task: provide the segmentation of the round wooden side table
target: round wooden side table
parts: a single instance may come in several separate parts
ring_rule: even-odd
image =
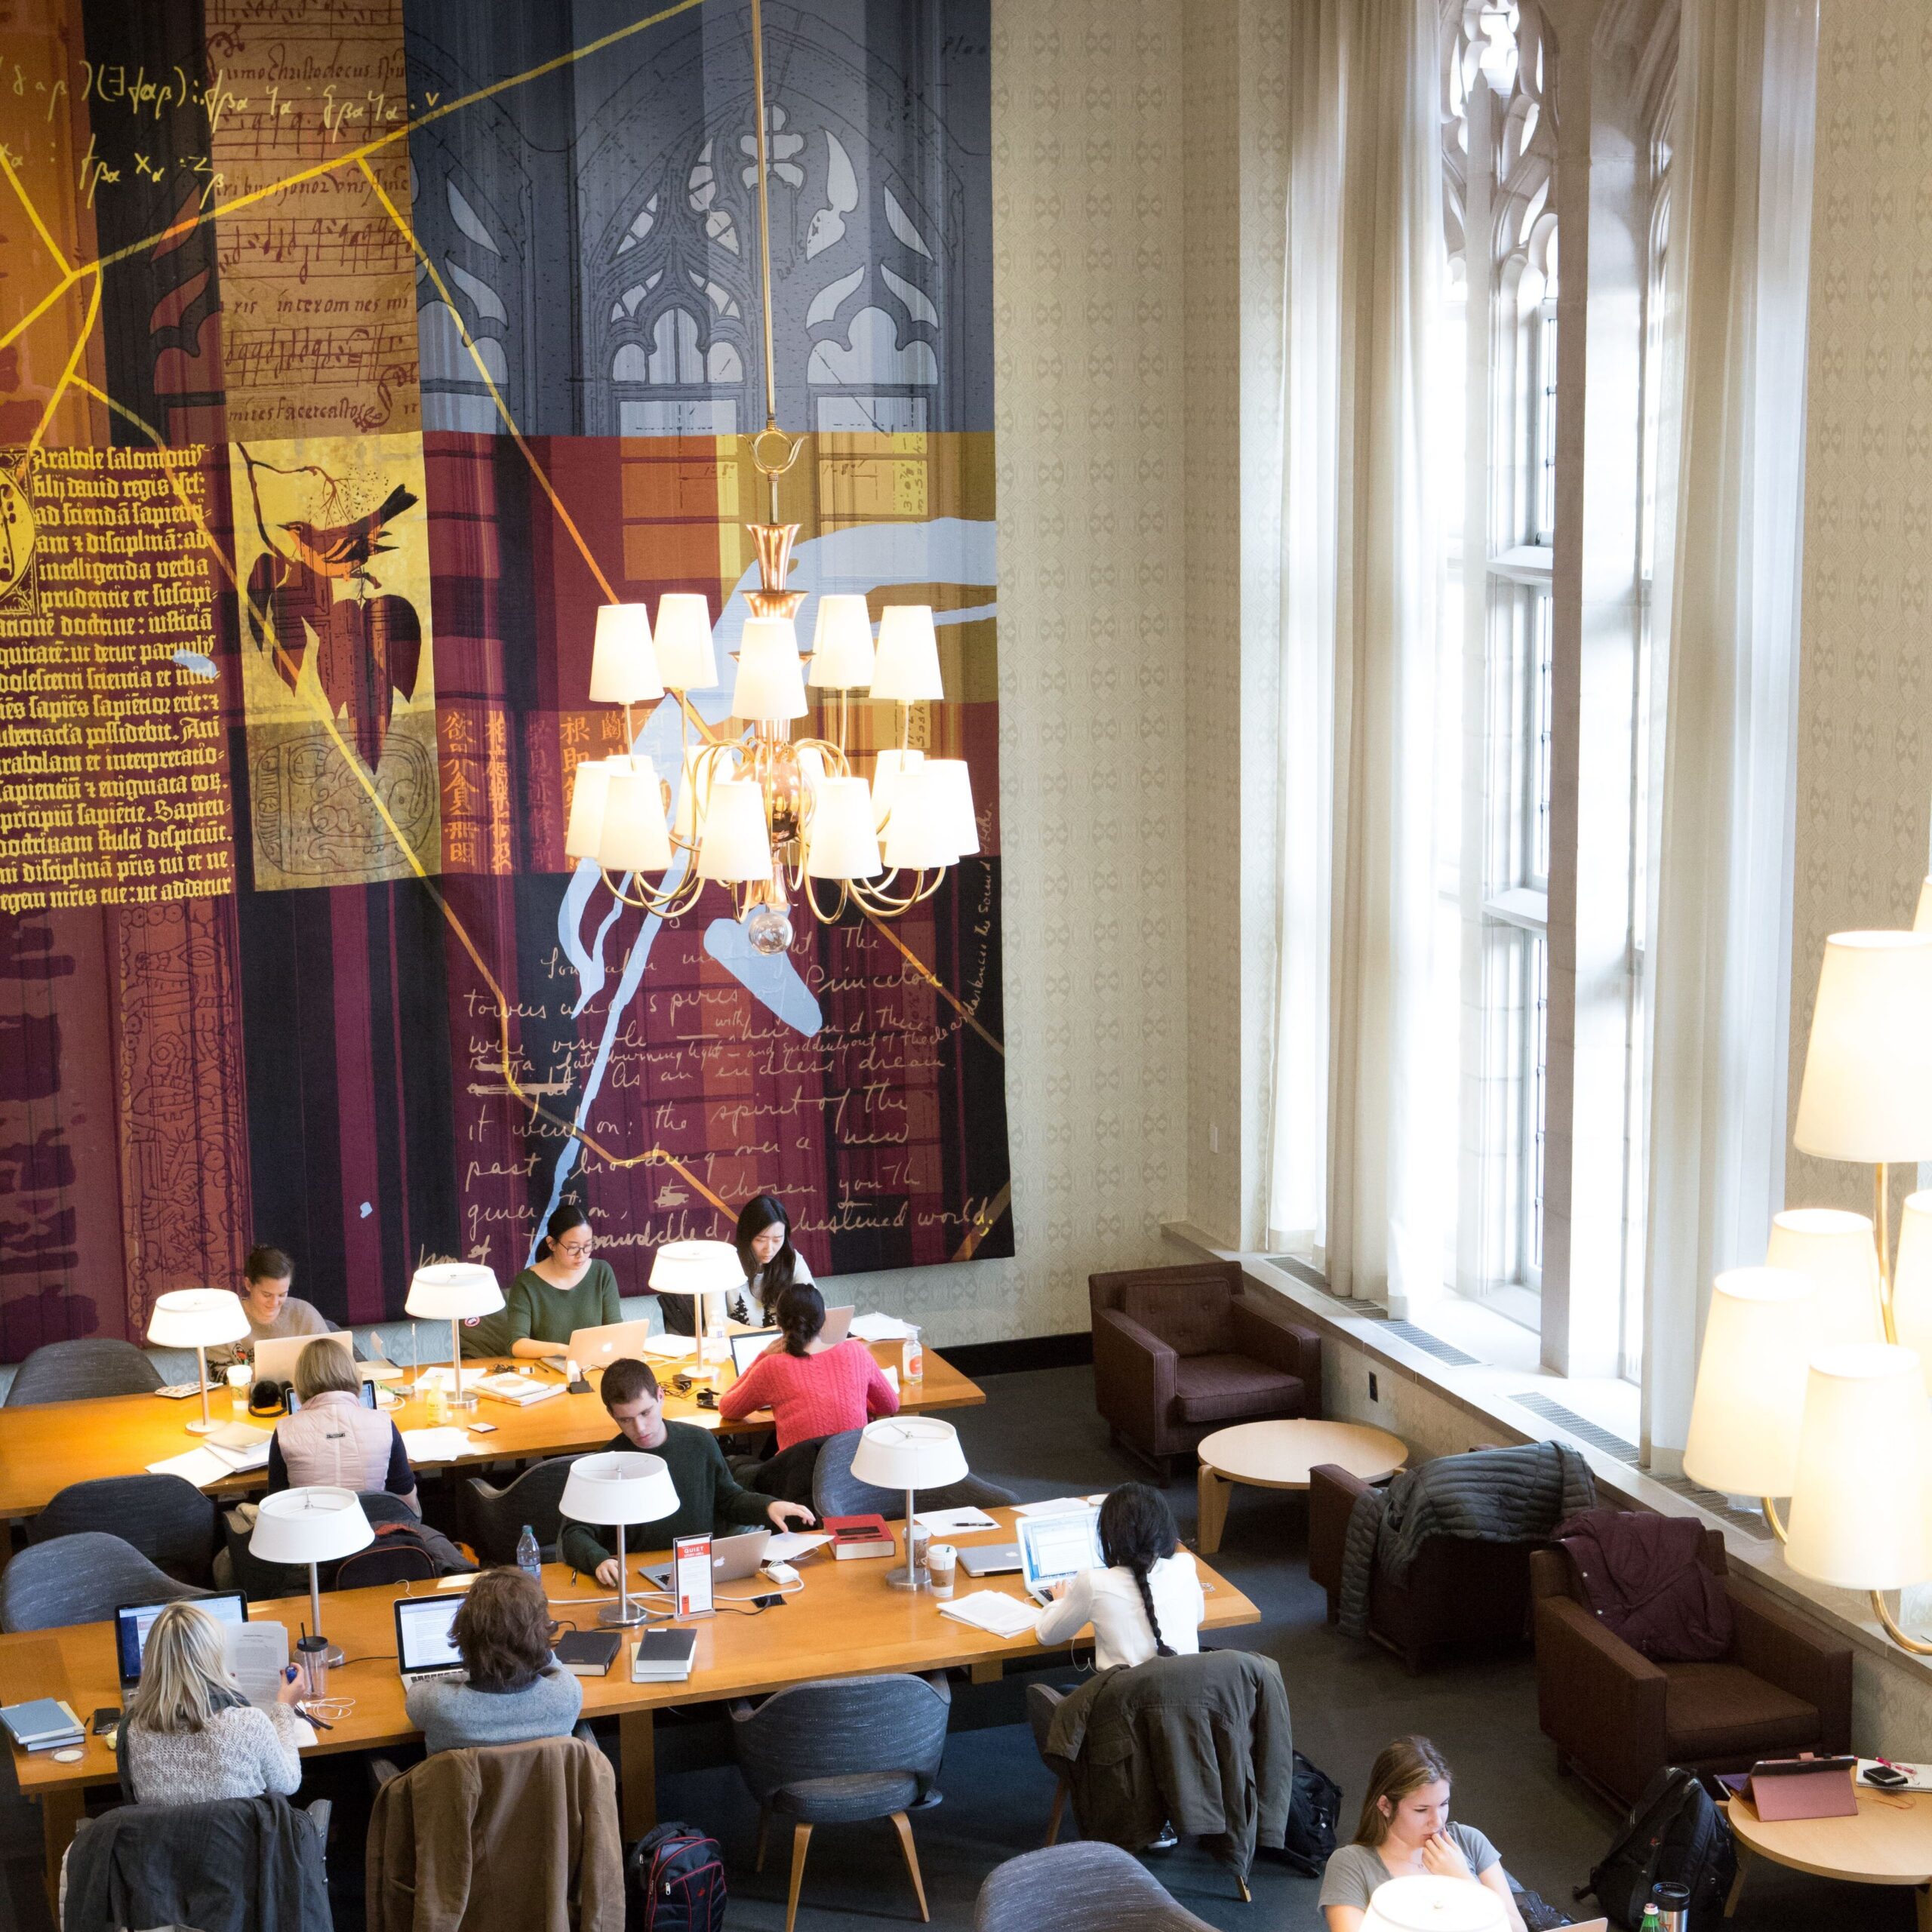
[[[1237,1484],[1280,1490],[1306,1490],[1312,1467],[1335,1463],[1365,1481],[1377,1481],[1402,1469],[1408,1452],[1401,1440],[1383,1430],[1362,1425],[1318,1420],[1278,1420],[1242,1424],[1214,1432],[1198,1444],[1198,1548],[1202,1555],[1213,1555],[1220,1546],[1232,1487]]]
[[[1761,1820],[1746,1797],[1734,1797],[1727,1810],[1739,1856],[1737,1878],[1724,1908],[1727,1918],[1734,1914],[1752,1858],[1758,1857],[1805,1872],[1851,1884],[1915,1887],[1917,1924],[1921,1932],[1932,1930],[1932,1793],[1886,1792],[1857,1785],[1857,1815],[1771,1823]]]

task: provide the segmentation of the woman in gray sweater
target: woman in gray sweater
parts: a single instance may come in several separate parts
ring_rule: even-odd
[[[426,1752],[525,1742],[571,1734],[581,1710],[582,1690],[578,1677],[555,1666],[550,1647],[555,1629],[541,1586],[518,1569],[499,1568],[484,1571],[472,1583],[451,1625],[451,1636],[463,1660],[466,1678],[428,1681],[411,1686],[405,1699],[408,1716],[423,1734]]]

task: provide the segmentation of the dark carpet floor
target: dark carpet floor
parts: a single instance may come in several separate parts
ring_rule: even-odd
[[[1323,1598],[1306,1573],[1304,1502],[1292,1496],[1238,1488],[1216,1565],[1260,1607],[1262,1622],[1214,1639],[1265,1652],[1281,1665],[1291,1701],[1296,1746],[1342,1785],[1346,1838],[1374,1755],[1394,1735],[1417,1731],[1433,1738],[1455,1769],[1454,1812],[1491,1836],[1519,1882],[1564,1905],[1608,1841],[1618,1820],[1574,1780],[1561,1777],[1537,1723],[1534,1665],[1527,1656],[1448,1665],[1413,1678],[1391,1654],[1343,1638],[1326,1623]],[[1054,1792],[1024,1719],[1025,1674],[991,1687],[957,1684],[940,1806],[915,1817],[918,1847],[934,1926],[969,1932],[979,1886],[995,1865],[1040,1844]],[[1099,1490],[1147,1472],[1112,1450],[1094,1407],[1091,1371],[1070,1368],[987,1377],[986,1407],[954,1413],[974,1472],[1032,1498]],[[729,1869],[733,1932],[781,1932],[789,1845],[777,1840],[762,1875],[752,1871],[757,1814],[734,1767],[722,1721],[702,1712],[658,1725],[660,1817],[699,1824],[721,1841]],[[819,1829],[814,1836],[798,1918],[799,1932],[878,1932],[918,1923],[912,1892],[889,1823]],[[1251,1906],[1239,1902],[1230,1878],[1204,1854],[1186,1845],[1143,1861],[1191,1912],[1229,1932],[1320,1932],[1316,1885],[1264,1854],[1255,1866]],[[1737,1932],[1854,1927],[1903,1932],[1915,1923],[1909,1892],[1839,1885],[1761,1864],[1755,1868],[1731,1927]],[[38,1836],[29,1807],[0,1804],[0,1914],[12,1894],[21,1926],[37,1932]],[[339,1932],[361,1932],[355,1782],[345,1764],[331,1876]],[[1191,1478],[1166,1490],[1185,1537],[1193,1535],[1196,1503]],[[1044,1681],[1069,1684],[1078,1680],[1064,1654],[1041,1659]],[[788,1614],[810,1614],[808,1593]]]

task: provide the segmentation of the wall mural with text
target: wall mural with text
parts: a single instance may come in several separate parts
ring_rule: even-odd
[[[724,1235],[750,1193],[777,1193],[817,1273],[901,1267],[1013,1253],[1001,1021],[987,0],[769,0],[765,13],[778,420],[808,440],[784,488],[806,639],[823,592],[934,607],[947,699],[914,708],[914,742],[971,764],[982,848],[903,920],[799,921],[788,953],[754,953],[716,888],[671,923],[623,909],[562,844],[574,766],[624,749],[624,713],[587,700],[597,607],[702,592],[727,666],[758,574],[745,525],[765,507],[745,438],[764,423],[750,20],[744,1],[23,0],[0,20],[0,1359],[84,1334],[141,1338],[154,1298],[183,1284],[233,1284],[252,1241],[288,1248],[303,1295],[349,1321],[396,1314],[417,1265],[457,1255],[514,1273],[554,1205],[583,1204],[626,1293],[642,1289],[655,1243]],[[674,702],[637,710],[638,748],[675,770],[681,717]],[[861,771],[895,729],[892,706],[857,703],[849,740]],[[696,709],[723,724],[730,670]]]

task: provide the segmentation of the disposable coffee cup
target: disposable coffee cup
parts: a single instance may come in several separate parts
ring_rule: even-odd
[[[949,1598],[954,1593],[956,1572],[956,1552],[953,1546],[943,1543],[934,1543],[929,1547],[927,1555],[927,1565],[931,1589],[935,1598]]]
[[[306,1700],[319,1700],[327,1696],[328,1639],[317,1634],[299,1640],[296,1646],[296,1662],[300,1673],[301,1696]]]
[[[226,1371],[226,1380],[229,1387],[232,1409],[237,1416],[245,1417],[249,1411],[251,1371],[247,1364],[237,1363]]]

